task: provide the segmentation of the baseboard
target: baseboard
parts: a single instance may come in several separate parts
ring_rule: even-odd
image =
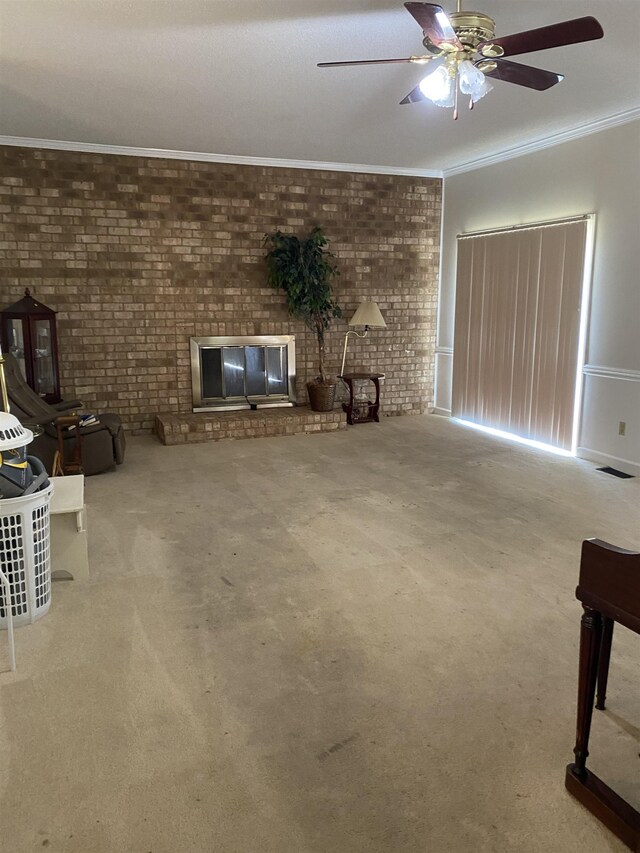
[[[576,457],[612,467],[634,476],[640,476],[640,463],[620,458],[584,447],[578,447],[576,450]]]
[[[437,415],[451,417],[451,410],[438,407],[434,407],[431,409],[431,413]]]

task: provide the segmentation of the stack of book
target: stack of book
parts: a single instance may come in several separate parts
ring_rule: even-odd
[[[99,424],[100,422],[97,416],[93,414],[78,414],[80,428],[87,427]],[[75,429],[76,424],[73,424],[69,426],[68,425],[67,429],[71,430]]]
[[[79,414],[80,426],[83,427],[99,424],[99,419],[93,414]]]

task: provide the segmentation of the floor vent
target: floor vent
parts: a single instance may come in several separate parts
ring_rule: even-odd
[[[599,468],[595,470],[597,470],[611,475],[619,478],[624,479],[632,478],[635,476],[608,466],[606,467]]]

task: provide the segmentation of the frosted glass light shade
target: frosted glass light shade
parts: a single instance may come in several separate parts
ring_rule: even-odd
[[[349,326],[367,326],[371,328],[386,328],[386,323],[376,302],[363,301],[354,314],[349,322]]]
[[[440,65],[430,74],[423,78],[419,85],[422,94],[436,105],[442,107],[453,107],[455,94],[455,71],[451,74],[448,67],[444,65]]]
[[[469,60],[465,60],[459,63],[459,82],[460,90],[463,94],[472,95],[482,87],[485,77],[482,71],[478,70]]]
[[[462,93],[470,96],[474,104],[494,88],[486,78],[484,74],[474,66],[472,62],[466,60],[459,63],[459,86]]]
[[[491,91],[493,90],[493,86],[485,76],[485,78],[482,84],[475,92],[471,94],[471,98],[474,104],[475,103],[482,98]]]

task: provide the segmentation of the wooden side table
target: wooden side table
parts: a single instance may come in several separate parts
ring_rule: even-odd
[[[640,634],[640,553],[629,552],[595,539],[583,542],[579,581],[575,596],[581,601],[584,610],[581,627],[576,743],[574,749],[575,761],[566,768],[565,787],[633,851],[640,851],[640,813],[608,786],[586,767],[590,731],[597,684],[597,700],[595,708],[605,709],[605,697],[614,623],[617,622]]]
[[[348,387],[350,398],[348,403],[343,403],[343,410],[347,415],[347,421],[349,425],[370,422],[379,422],[380,388],[380,380],[385,378],[385,374],[375,373],[353,373],[340,376]],[[354,383],[360,381],[371,381],[375,388],[375,401],[367,400],[362,402],[355,400]]]
[[[54,422],[57,432],[57,440],[59,459],[63,474],[78,475],[83,474],[82,459],[82,436],[80,426],[80,418],[75,414],[69,415],[61,415],[57,417]],[[75,428],[74,443],[70,460],[65,459],[65,450],[64,443],[65,433],[71,427]]]

